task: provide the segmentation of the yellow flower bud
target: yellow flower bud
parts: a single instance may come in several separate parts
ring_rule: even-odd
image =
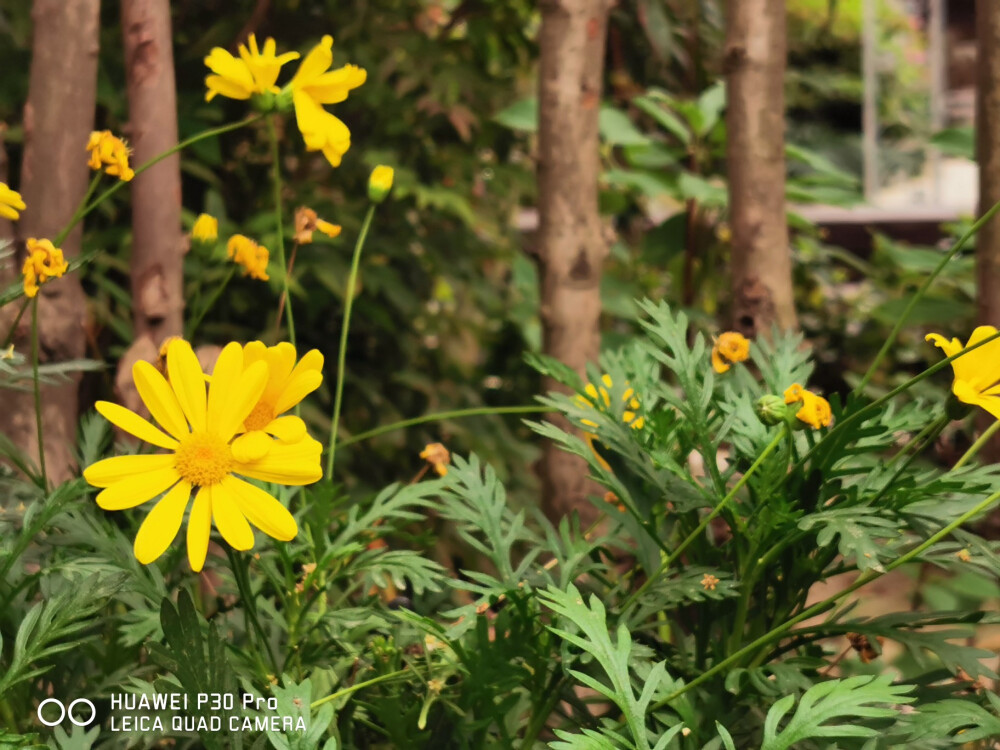
[[[192,228],[191,235],[193,239],[203,243],[213,243],[217,240],[218,234],[218,219],[206,213],[202,213],[197,218]]]
[[[394,170],[389,166],[379,165],[374,168],[369,179],[368,192],[370,200],[375,203],[380,203],[385,199],[392,187],[394,175]]]

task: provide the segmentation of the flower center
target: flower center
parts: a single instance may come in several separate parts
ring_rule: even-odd
[[[229,445],[216,435],[208,432],[195,432],[181,442],[175,452],[175,467],[183,479],[196,486],[210,486],[221,482],[231,471],[234,464],[233,456]]]
[[[244,427],[246,431],[261,430],[274,420],[275,414],[273,405],[262,400],[256,405],[252,411],[244,421]]]

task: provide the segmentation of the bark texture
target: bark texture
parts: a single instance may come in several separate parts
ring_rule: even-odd
[[[131,260],[131,284],[134,330],[137,341],[147,336],[156,347],[168,336],[181,335],[183,320],[183,259],[185,247],[181,223],[181,183],[179,154],[174,154],[137,176],[131,185],[133,236]],[[133,163],[140,164],[176,145],[178,141],[176,90],[171,39],[170,5],[168,0],[122,0],[122,10]]]
[[[977,156],[979,167],[979,214],[984,213],[1000,200],[1000,4],[993,0],[976,0],[976,22],[978,39],[976,116]],[[1000,326],[1000,218],[994,217],[982,227],[976,238],[978,322],[983,325]],[[995,462],[1000,460],[1000,440],[995,438],[984,448],[983,459]],[[984,414],[979,426],[984,429],[994,420]],[[996,523],[1000,527],[1000,516],[995,516]]]
[[[34,0],[32,11],[34,24],[28,98],[24,111],[24,151],[19,189],[27,206],[15,228],[20,238],[53,238],[68,223],[85,192],[89,178],[85,146],[93,126],[96,96],[99,18],[99,0]],[[85,299],[76,273],[43,285],[39,297],[40,361],[57,362],[83,357],[85,350]],[[78,377],[67,382],[42,388],[43,424],[49,481],[58,482],[72,475],[78,411]],[[32,394],[19,392],[4,392],[4,407],[0,412],[0,431],[37,460],[37,445]],[[30,315],[26,314],[18,328],[14,346],[25,352],[29,349]],[[61,245],[68,259],[80,252],[81,229],[77,227]]]
[[[608,0],[545,0],[541,5],[538,160],[539,227],[537,244],[541,281],[541,314],[545,352],[584,374],[585,364],[598,360],[600,341],[599,321],[601,313],[600,284],[602,265],[607,252],[598,210],[598,126],[608,9]],[[549,444],[541,462],[545,511],[554,518],[577,509],[586,520],[596,515],[586,496],[591,490],[586,462]],[[545,390],[562,389],[553,381],[544,383]]]
[[[732,321],[734,328],[749,337],[768,332],[775,323],[784,330],[797,328],[791,272],[791,257],[785,209],[784,106],[784,78],[786,51],[785,5],[783,0],[726,0],[727,24],[724,62],[727,91],[727,160],[732,238]]]

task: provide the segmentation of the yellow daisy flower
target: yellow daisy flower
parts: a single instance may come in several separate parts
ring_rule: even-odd
[[[268,375],[265,388],[250,412],[245,417],[240,429],[247,433],[234,441],[233,454],[245,460],[259,460],[276,445],[296,443],[306,437],[306,425],[300,417],[286,413],[322,384],[324,357],[317,349],[310,350],[296,364],[297,354],[295,347],[286,341],[269,348],[259,341],[247,343],[243,350],[244,363],[248,367],[258,362],[266,362]],[[277,443],[268,435],[278,439]]]
[[[793,383],[784,393],[785,404],[793,404],[797,403],[801,405],[795,416],[802,422],[817,430],[830,425],[832,421],[832,412],[829,402],[824,398],[805,389],[799,383]]]
[[[194,493],[187,528],[188,557],[192,570],[200,572],[205,562],[213,520],[224,540],[235,549],[246,550],[255,544],[251,524],[275,539],[290,540],[297,534],[297,525],[291,514],[276,498],[241,477],[294,486],[313,483],[321,478],[321,444],[307,436],[294,443],[276,443],[262,460],[242,461],[234,453],[230,443],[260,399],[269,381],[268,365],[257,361],[246,367],[243,349],[238,343],[227,344],[218,357],[206,395],[205,376],[189,343],[177,338],[168,345],[167,362],[169,382],[149,362],[137,361],[132,370],[139,396],[163,430],[129,410],[111,402],[98,402],[97,410],[114,425],[148,443],[163,449],[165,453],[119,456],[98,461],[85,469],[84,478],[92,485],[103,488],[95,500],[104,510],[119,510],[136,507],[164,493],[141,525],[134,543],[135,558],[147,565],[162,555],[180,530],[190,496]]]
[[[721,334],[715,339],[711,355],[712,366],[715,372],[720,374],[729,370],[731,363],[743,362],[749,358],[749,351],[750,343],[748,339],[738,332],[727,331]]]
[[[24,291],[27,297],[32,298],[36,296],[41,285],[53,278],[60,278],[68,268],[68,264],[65,260],[61,248],[55,248],[50,240],[30,238],[26,241],[27,253],[22,269]]]
[[[350,147],[350,131],[344,123],[323,108],[323,104],[334,104],[346,100],[350,91],[362,85],[366,79],[366,71],[354,65],[347,65],[335,70],[328,70],[332,64],[332,37],[326,34],[302,62],[290,83],[297,124],[309,151],[321,151],[333,167],[339,166],[343,155]]]
[[[1000,339],[996,339],[952,361],[954,376],[952,391],[958,400],[981,408],[1000,420]],[[996,334],[998,329],[993,326],[978,326],[972,333],[964,348],[959,339],[954,338],[949,341],[939,334],[933,333],[927,335],[925,339],[941,349],[950,357]]]
[[[276,47],[275,41],[271,38],[265,40],[263,52],[259,51],[255,37],[252,33],[248,39],[248,45],[239,45],[239,58],[235,57],[225,49],[218,47],[213,48],[204,60],[205,65],[215,74],[206,77],[206,101],[211,101],[215,96],[220,94],[228,98],[243,100],[249,99],[253,94],[262,94],[267,92],[278,93],[275,84],[282,66],[286,63],[299,57],[298,52],[289,52],[279,56],[275,55]]]
[[[128,161],[130,150],[124,140],[115,136],[108,130],[102,131],[92,131],[85,149],[91,153],[88,164],[93,171],[100,171],[104,166],[106,174],[119,177],[123,181],[127,182],[132,180],[135,174]]]
[[[206,213],[202,213],[197,218],[192,228],[191,237],[197,241],[204,243],[213,243],[217,240],[218,234],[218,219]]]
[[[26,210],[26,205],[22,199],[20,193],[11,189],[4,183],[0,182],[0,217],[13,221],[19,220],[19,211]]]
[[[269,259],[269,250],[242,234],[232,235],[227,244],[227,256],[245,269],[244,275],[263,281],[269,281],[267,270]]]

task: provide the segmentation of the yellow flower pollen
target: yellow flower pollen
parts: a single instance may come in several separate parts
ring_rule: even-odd
[[[211,486],[219,483],[231,472],[235,463],[230,445],[211,432],[194,432],[180,442],[175,452],[175,466],[181,478],[196,486]]]
[[[244,421],[244,428],[247,432],[258,430],[262,430],[274,420],[276,416],[274,405],[263,400],[256,405],[248,416]]]

